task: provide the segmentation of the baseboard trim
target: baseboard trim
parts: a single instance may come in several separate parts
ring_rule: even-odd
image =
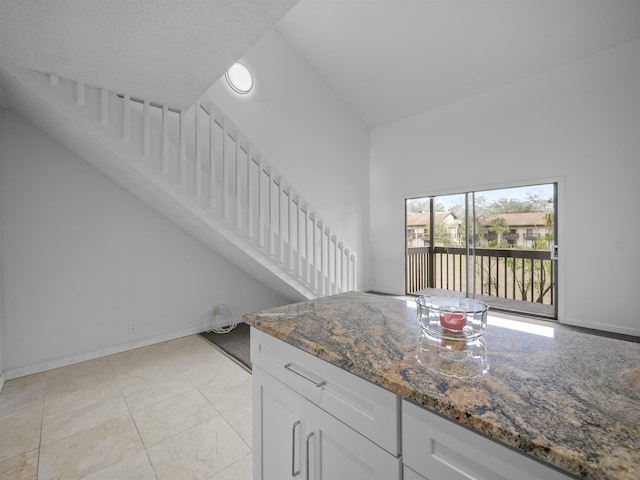
[[[1,372],[0,373],[0,391],[1,393],[5,382],[5,372],[3,371]]]
[[[561,324],[563,325],[579,327],[605,333],[609,333],[625,335],[633,337],[640,337],[640,330],[617,325],[606,324],[598,322],[592,322],[573,319],[565,319]]]
[[[407,294],[405,293],[401,293],[396,290],[390,289],[378,288],[373,289],[363,290],[364,293],[383,295],[392,296],[404,296]]]
[[[192,328],[152,337],[93,351],[28,366],[6,370],[1,378],[5,377],[9,380],[58,368],[98,358],[163,342],[203,332],[203,327]],[[0,390],[2,384],[0,382]]]

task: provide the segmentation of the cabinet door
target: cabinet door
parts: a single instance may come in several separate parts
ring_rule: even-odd
[[[401,461],[271,376],[253,364],[253,386],[254,432],[253,436],[254,480],[282,480],[286,479],[313,480],[396,480],[400,478]]]
[[[306,464],[305,437],[306,433],[304,418],[306,400],[302,397],[254,365],[253,372],[253,432],[254,480],[265,480],[304,479]]]
[[[401,463],[400,459],[393,456],[335,418],[309,402],[306,418],[307,417],[309,431],[305,437],[305,448],[309,450],[308,459],[310,472],[308,480],[400,480]]]
[[[403,480],[429,480],[415,472],[411,469],[405,465],[404,468],[404,475]]]

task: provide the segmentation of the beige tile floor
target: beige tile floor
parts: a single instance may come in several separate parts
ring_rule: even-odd
[[[0,480],[23,480],[82,479],[99,480],[250,480],[252,475],[251,424],[251,374],[198,335],[195,335],[8,381],[0,395]]]

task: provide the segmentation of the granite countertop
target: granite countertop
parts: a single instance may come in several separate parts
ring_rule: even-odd
[[[479,342],[464,344],[428,340],[417,323],[415,303],[378,295],[350,292],[246,315],[244,320],[254,327],[399,395],[405,399],[452,419],[492,438],[580,478],[591,479],[640,479],[640,344],[546,326],[490,317],[486,333]]]

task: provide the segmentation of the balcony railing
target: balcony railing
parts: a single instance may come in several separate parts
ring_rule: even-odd
[[[522,302],[526,302],[554,307],[555,284],[554,267],[549,251],[537,250],[478,248],[467,253],[466,248],[454,247],[418,247],[407,249],[406,287],[408,294],[415,294],[430,289],[439,289],[463,293],[467,291],[467,259],[469,259],[469,291],[473,290],[473,284],[475,280],[475,290],[480,296],[511,301],[520,305],[513,310],[522,310]],[[546,308],[543,315],[552,317],[554,308]]]

